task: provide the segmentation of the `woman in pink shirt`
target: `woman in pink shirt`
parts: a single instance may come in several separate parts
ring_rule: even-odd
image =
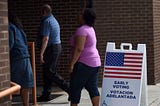
[[[76,30],[75,34],[71,37],[71,42],[70,40],[71,45],[72,53],[70,65],[70,71],[71,75],[70,84],[70,96],[69,98],[71,102],[71,106],[77,106],[80,100],[81,94],[81,90],[84,88],[88,91],[92,102],[93,106],[99,106],[99,94],[97,82],[98,80],[98,71],[101,65],[101,62],[100,57],[98,51],[96,47],[97,42],[96,37],[95,31],[93,27],[96,17],[96,15],[92,8],[86,8],[83,13],[81,19],[80,17],[81,26]]]

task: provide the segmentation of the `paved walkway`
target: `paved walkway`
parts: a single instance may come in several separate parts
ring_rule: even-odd
[[[148,106],[160,106],[160,84],[156,84],[158,85],[149,85],[147,86],[148,92]],[[62,91],[58,90],[57,90],[52,93],[57,94],[63,94],[63,95],[56,98],[46,103],[38,103],[39,106],[70,106],[70,104],[67,100],[68,97],[66,93]],[[88,94],[86,90],[84,90],[83,89],[82,94],[81,100],[79,106],[92,106],[91,103],[90,99],[89,98]],[[99,89],[100,91],[101,93],[101,88]]]
[[[160,84],[156,84],[158,85],[149,85],[148,88],[148,106],[160,106]]]

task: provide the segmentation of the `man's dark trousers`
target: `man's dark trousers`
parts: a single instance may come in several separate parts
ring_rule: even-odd
[[[45,63],[43,65],[43,77],[44,83],[42,95],[47,97],[50,96],[52,84],[53,82],[59,86],[57,87],[61,87],[60,88],[68,93],[69,93],[69,85],[57,72],[57,67],[58,61],[60,57],[61,53],[61,44],[54,44],[54,45],[47,47],[44,54],[44,59]]]

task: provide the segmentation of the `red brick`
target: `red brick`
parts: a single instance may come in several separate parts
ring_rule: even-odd
[[[8,15],[8,11],[2,11],[0,10],[1,17],[2,16],[7,17]]]
[[[0,10],[8,10],[8,8],[7,3],[0,3]]]
[[[7,4],[8,4],[7,0],[1,0],[0,3],[0,91],[9,87],[10,87],[10,74],[8,68],[9,70],[9,53],[8,50],[9,52],[8,48],[9,50],[8,45],[8,19]],[[0,106],[11,106],[11,103],[9,97],[3,97],[5,98],[1,98],[0,101]]]

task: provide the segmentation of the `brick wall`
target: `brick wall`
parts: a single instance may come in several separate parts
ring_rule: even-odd
[[[97,13],[97,19],[95,27],[97,34],[98,44],[97,46],[100,52],[102,63],[104,62],[104,56],[107,42],[115,42],[118,48],[121,42],[132,43],[135,50],[137,44],[142,43],[146,44],[147,48],[147,64],[148,84],[158,83],[160,79],[158,78],[159,76],[158,69],[160,65],[158,60],[159,50],[158,46],[159,44],[158,34],[158,21],[159,23],[158,16],[158,8],[157,4],[159,0],[93,0],[93,6]],[[69,80],[68,68],[69,60],[69,39],[72,34],[78,25],[77,20],[77,14],[81,11],[84,6],[84,0],[27,0],[29,1],[21,0],[8,0],[9,4],[9,9],[15,10],[22,21],[24,28],[25,32],[27,33],[27,37],[29,41],[36,41],[37,30],[39,26],[40,20],[40,8],[42,4],[46,3],[50,4],[53,9],[53,13],[58,20],[60,24],[61,28],[61,35],[63,50],[62,57],[60,63],[58,67],[60,73],[65,79]],[[40,85],[42,84],[42,72],[41,65],[39,61],[39,51],[36,47],[36,58],[37,80],[37,84]],[[99,74],[100,79],[99,80],[99,84],[101,84],[102,78],[102,70]],[[154,28],[157,28],[153,32],[153,15],[155,15],[154,19],[156,19],[154,22],[155,23]],[[155,3],[154,14],[153,13],[153,2]],[[103,71],[103,63],[102,65],[102,69]]]
[[[153,26],[154,32],[154,64],[155,68],[154,73],[155,79],[155,83],[159,83],[160,79],[160,64],[159,66],[160,62],[160,0],[153,0],[153,18],[154,22],[153,20],[154,24],[154,28]]]
[[[120,43],[132,43],[134,48],[135,49],[136,49],[136,45],[140,43],[146,44],[147,48],[147,60],[148,66],[147,64],[148,72],[148,84],[152,84],[155,83],[154,78],[155,77],[154,72],[154,62],[153,37],[153,15],[152,4],[152,0],[94,0],[94,8],[96,9],[97,15],[97,19],[96,28],[98,40],[98,47],[100,51],[103,62],[106,44],[108,42],[115,42],[117,47],[117,49],[120,45]]]
[[[9,51],[8,40],[8,22],[7,13],[8,9],[7,4],[7,0],[1,0],[0,3],[0,91],[1,91],[9,87],[10,87],[10,79],[9,64],[9,53],[8,49]],[[10,106],[10,104],[9,97],[4,97],[6,98],[0,99],[0,106]]]

